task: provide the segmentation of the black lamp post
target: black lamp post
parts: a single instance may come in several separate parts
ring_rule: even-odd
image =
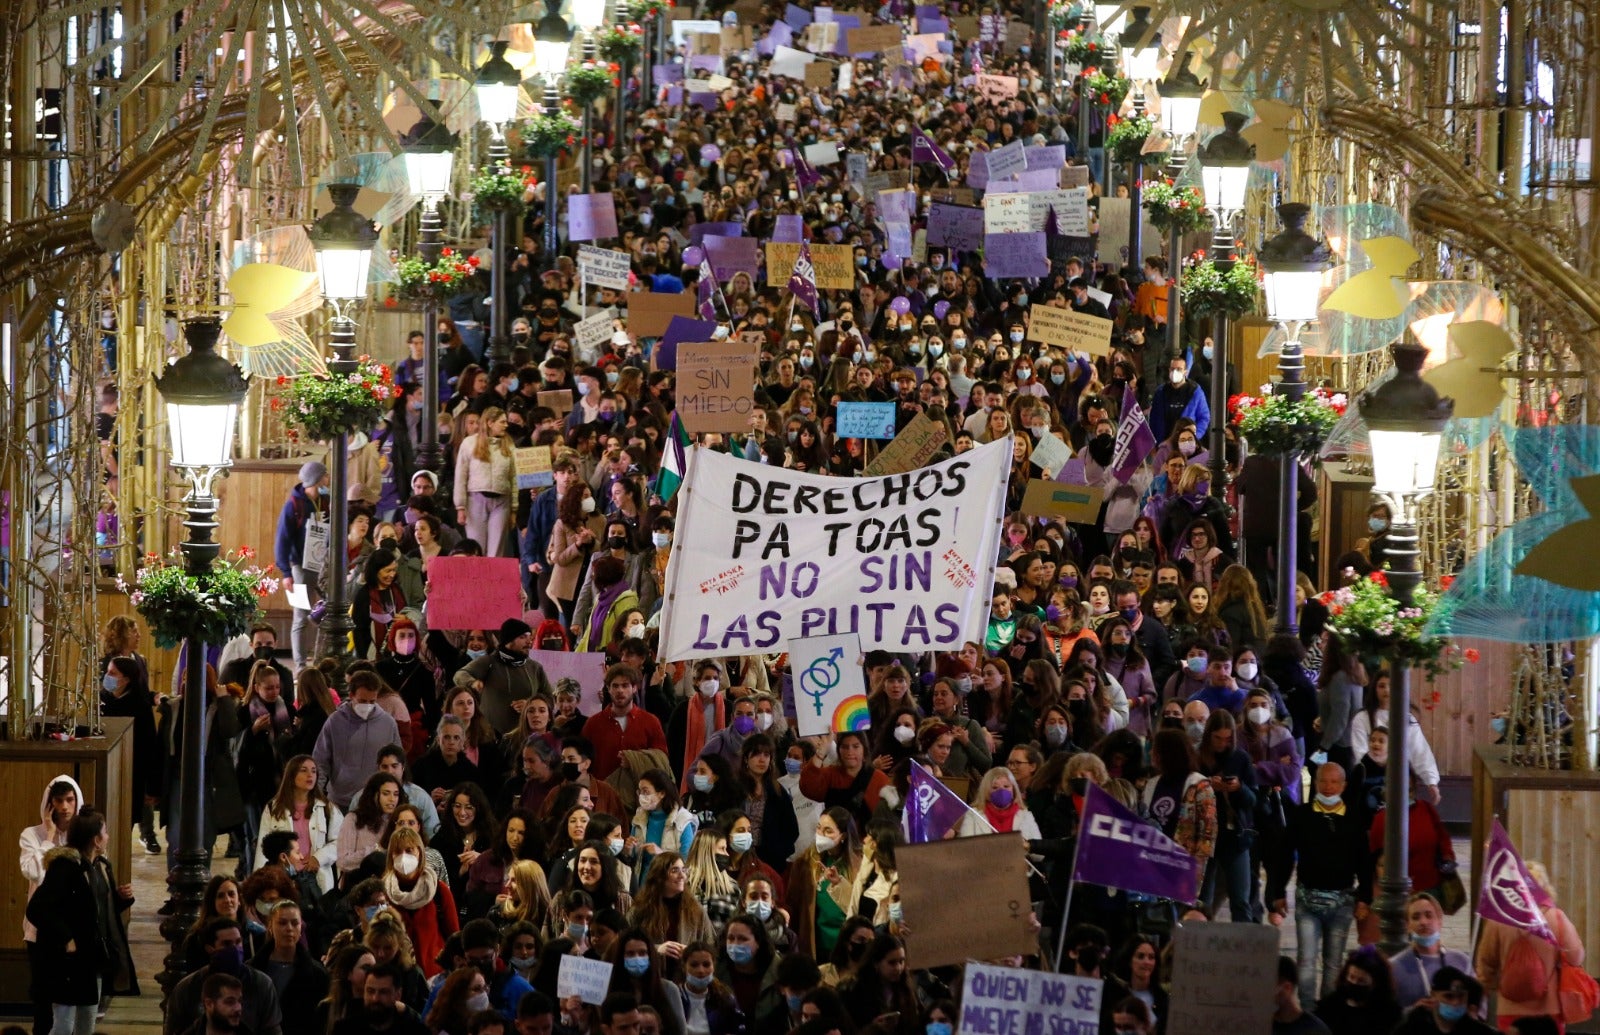
[[[474,82],[480,117],[490,128],[489,165],[497,171],[509,171],[509,154],[503,127],[515,118],[520,92],[520,73],[503,57],[508,44],[505,40],[492,43],[491,56],[479,70]],[[510,243],[511,211],[500,206],[494,211],[491,233],[491,320],[487,357],[491,367],[510,360],[509,327],[509,301],[506,280],[506,254]],[[429,405],[438,406],[435,399]]]
[[[1203,189],[1207,206],[1213,214],[1212,261],[1225,274],[1235,263],[1233,223],[1244,207],[1251,164],[1255,156],[1255,147],[1239,135],[1247,117],[1237,111],[1223,114],[1225,129],[1209,140],[1199,151]],[[1224,416],[1227,402],[1226,370],[1229,352],[1229,320],[1226,313],[1218,313],[1214,318],[1213,338],[1215,342],[1209,387],[1209,404],[1212,417],[1208,437],[1208,449],[1212,494],[1221,497],[1225,492],[1226,473]]]
[[[1285,341],[1279,353],[1279,383],[1273,391],[1297,402],[1305,396],[1304,359],[1299,335],[1304,324],[1317,319],[1322,277],[1332,257],[1325,244],[1311,237],[1303,228],[1311,209],[1303,203],[1284,203],[1277,210],[1284,229],[1258,249],[1258,261],[1262,267],[1268,318],[1285,329]],[[1298,455],[1286,452],[1280,459],[1280,476],[1275,633],[1294,634],[1297,630],[1295,599],[1295,577],[1298,555]]]
[[[1161,121],[1171,143],[1168,154],[1169,174],[1176,183],[1184,169],[1187,145],[1197,129],[1200,103],[1206,87],[1187,67],[1188,55],[1181,52],[1157,90],[1161,99]],[[1182,270],[1179,230],[1175,222],[1168,233],[1168,255],[1169,271],[1166,354],[1169,358],[1179,353],[1181,342],[1181,295],[1180,290]],[[1213,480],[1213,492],[1218,484]]]
[[[1390,347],[1397,369],[1393,378],[1359,396],[1357,407],[1369,430],[1374,473],[1373,493],[1388,505],[1393,515],[1386,554],[1391,563],[1387,574],[1390,592],[1401,609],[1411,607],[1420,579],[1416,502],[1434,490],[1443,431],[1453,414],[1454,400],[1442,397],[1419,376],[1428,350],[1416,342],[1398,342]],[[1386,770],[1383,872],[1377,904],[1382,935],[1381,948],[1391,956],[1406,946],[1405,901],[1410,891],[1408,838],[1410,767],[1408,761],[1410,667],[1402,657],[1392,661],[1388,712],[1389,760]]]
[[[442,225],[438,210],[439,201],[450,191],[457,136],[425,113],[423,117],[403,138],[404,157],[411,192],[422,197],[418,246],[423,259],[431,264],[437,262],[442,250],[441,231]],[[443,463],[437,428],[439,362],[437,304],[430,295],[424,302],[424,332],[423,389],[426,402],[417,451],[417,467],[438,474]]]
[[[1160,53],[1160,35],[1150,21],[1148,7],[1134,7],[1131,20],[1126,19],[1118,38],[1122,70],[1129,79],[1134,101],[1134,115],[1141,118],[1145,115],[1144,85],[1156,78]],[[1130,213],[1128,266],[1137,273],[1141,269],[1143,227],[1141,190],[1139,177],[1143,164],[1143,156],[1135,156],[1129,168]]]
[[[545,115],[554,116],[560,112],[560,97],[558,81],[566,66],[573,33],[569,25],[554,12],[556,4],[552,3],[547,14],[535,27],[535,66],[537,74],[543,79],[543,98],[541,106]],[[543,272],[554,270],[559,249],[559,225],[558,155],[550,153],[545,156],[545,221],[541,251]]]
[[[379,235],[376,225],[352,208],[360,186],[346,183],[328,187],[335,206],[306,229],[317,255],[318,271],[325,300],[333,306],[330,341],[334,357],[328,362],[328,372],[337,378],[355,372],[359,366],[355,358],[355,322],[348,309],[366,297],[370,263]],[[342,432],[333,438],[327,465],[330,473],[329,545],[324,564],[342,568],[345,539],[348,529],[348,432]],[[334,570],[328,579],[327,607],[320,626],[323,653],[333,655],[342,665],[350,653],[349,637],[354,628],[342,570]]]
[[[629,60],[625,55],[619,62],[619,73],[615,99],[613,138],[611,150],[613,155],[620,155],[625,132],[626,98],[629,70]],[[613,24],[618,30],[626,27],[631,21],[628,0],[616,0],[613,12]],[[650,89],[649,81],[643,80],[640,88],[645,91]],[[643,46],[641,41],[639,45],[642,52]],[[642,68],[642,53],[640,63]]]
[[[188,480],[190,489],[185,498],[187,539],[181,545],[187,575],[205,580],[221,549],[215,538],[217,502],[212,487],[216,474],[230,466],[233,437],[239,409],[249,390],[248,380],[239,368],[215,352],[221,329],[216,319],[186,321],[182,332],[191,351],[168,366],[154,384],[165,404],[172,463]],[[203,791],[205,784],[206,645],[195,636],[185,640],[186,667],[181,712],[183,727],[179,777],[180,815],[177,830],[176,864],[167,877],[173,912],[162,921],[161,934],[171,945],[158,981],[166,993],[188,972],[182,943],[200,915],[205,886],[210,878],[210,846],[204,841]]]

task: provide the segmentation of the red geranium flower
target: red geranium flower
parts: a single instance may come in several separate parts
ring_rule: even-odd
[[[1456,578],[1452,575],[1446,575],[1441,577],[1440,581],[1441,589],[1448,590],[1452,585]]]
[[[1389,583],[1383,571],[1379,570],[1374,572],[1369,576],[1370,580],[1380,586],[1388,587]]]
[[[1474,648],[1466,648],[1463,653],[1465,660],[1470,663],[1476,663],[1480,660],[1481,656],[1480,652]]]

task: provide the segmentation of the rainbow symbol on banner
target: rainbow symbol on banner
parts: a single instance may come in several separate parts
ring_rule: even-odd
[[[832,718],[832,730],[836,732],[865,731],[870,729],[870,716],[867,698],[863,695],[855,695],[845,699],[835,708]]]

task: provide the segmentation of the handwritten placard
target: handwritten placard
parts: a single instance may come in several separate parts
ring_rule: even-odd
[[[1021,233],[990,233],[985,235],[984,256],[984,269],[987,276],[994,278],[1019,277],[1042,277],[1048,275],[1050,267],[1046,235],[1043,231],[1030,231]]]
[[[1112,330],[1114,325],[1112,320],[1068,309],[1051,311],[1059,315],[1065,327],[1064,341],[1054,343],[1069,349],[1074,349],[1093,355],[1109,355]]]
[[[674,315],[691,317],[695,315],[695,297],[687,292],[673,293],[631,292],[626,296],[628,304],[628,325],[633,334],[639,337],[658,337],[663,333]]]
[[[820,167],[838,163],[840,159],[837,143],[830,141],[823,141],[805,145],[804,150],[805,160],[813,166]]]
[[[803,77],[804,84],[809,89],[815,89],[826,90],[833,84],[835,68],[834,63],[823,61],[813,61],[805,66]],[[827,26],[814,26],[812,28],[830,28]],[[834,27],[835,36],[838,30]]]
[[[884,447],[862,473],[867,477],[908,472],[926,466],[949,439],[945,426],[919,412],[888,446]]]
[[[614,323],[619,314],[615,307],[606,307],[600,311],[574,324],[574,334],[578,351],[585,355],[597,355],[599,349],[609,341],[614,332]]]
[[[552,409],[558,416],[564,416],[572,410],[574,405],[572,389],[556,389],[554,390],[542,390],[537,393],[537,403],[539,407]]]
[[[1103,980],[971,962],[964,968],[964,984],[961,1032],[1093,1032],[1099,1026]],[[1220,1027],[1211,1031],[1231,1031],[1239,1029]],[[1266,1005],[1271,1006],[1271,996],[1266,996]],[[1250,1034],[1259,1035],[1259,1027]]]
[[[621,290],[627,290],[631,265],[629,253],[580,244],[579,253],[579,264],[582,277],[590,284]]]
[[[1070,449],[1058,436],[1048,431],[1035,441],[1029,460],[1048,476],[1053,477],[1072,456]]]
[[[849,290],[855,286],[855,271],[852,248],[848,245],[827,245],[811,244],[810,249],[818,288],[826,290]],[[769,287],[786,287],[799,251],[799,244],[771,241],[766,243],[766,280]]]
[[[1031,212],[1038,226],[1045,225],[1048,213],[1054,211],[1056,219],[1056,232],[1061,235],[1086,238],[1090,234],[1089,213],[1089,188],[1081,187],[1040,191],[1029,194]]]
[[[566,954],[560,958],[557,981],[557,998],[564,999],[575,996],[585,1003],[596,1005],[603,1003],[607,995],[614,964],[601,960],[594,960],[581,956]]]
[[[608,192],[600,193],[569,195],[567,199],[568,229],[570,239],[576,241],[592,241],[609,239],[617,236],[617,226],[613,194]]]
[[[1028,169],[1024,143],[1018,139],[1006,145],[987,153],[987,165],[989,177],[991,181],[1012,177]]]
[[[1167,1028],[1170,1035],[1205,1035],[1216,1032],[1256,1033],[1268,1031],[1272,1027],[1273,997],[1279,948],[1277,933],[1268,926],[1243,924],[1190,924],[1175,929],[1173,980]]]
[[[519,560],[514,557],[473,557],[440,555],[429,562],[426,616],[428,629],[447,630],[496,629],[508,618],[522,618],[522,591]]]
[[[1022,503],[1022,513],[1037,517],[1062,517],[1071,523],[1092,524],[1097,521],[1104,496],[1103,490],[1097,486],[1073,485],[1036,478],[1029,481]]]
[[[747,431],[754,402],[755,376],[759,353],[758,347],[742,340],[704,343],[683,343],[678,348],[676,410],[686,430],[691,433],[714,432],[724,433]]]
[[[980,96],[989,103],[994,104],[1017,96],[1019,84],[1016,76],[981,74],[976,77],[976,88]]]
[[[876,25],[867,28],[851,29],[846,32],[848,51],[853,55],[859,55],[887,51],[900,48],[902,41],[902,31],[897,25]]]
[[[934,202],[931,208],[927,230],[928,242],[937,247],[946,247],[959,250],[976,250],[982,247],[985,222],[985,210],[975,207]]]
[[[1013,233],[1025,233],[1035,229],[1031,219],[1031,206],[1026,194],[987,194],[984,199],[984,232],[989,235]]]
[[[896,433],[896,404],[892,402],[841,402],[837,406],[836,426],[835,431],[837,437],[884,440],[893,439]]]

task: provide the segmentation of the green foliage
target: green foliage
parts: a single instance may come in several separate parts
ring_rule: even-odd
[[[1142,204],[1154,226],[1165,235],[1175,229],[1180,236],[1197,231],[1206,225],[1209,217],[1200,188],[1176,186],[1170,179],[1158,179],[1144,182],[1141,186]]]
[[[570,70],[565,77],[565,90],[568,97],[579,107],[586,106],[609,94],[619,83],[620,68],[616,64],[606,65],[586,62],[579,67]]]
[[[1422,667],[1431,678],[1460,667],[1463,659],[1476,661],[1476,652],[1464,652],[1444,638],[1424,636],[1423,632],[1439,596],[1419,587],[1414,594],[1412,606],[1403,608],[1391,594],[1386,572],[1378,571],[1347,586],[1321,594],[1318,600],[1328,608],[1329,615],[1325,627],[1347,652],[1361,658],[1368,665],[1392,663],[1397,660],[1410,667]]]
[[[206,644],[222,645],[246,631],[262,609],[261,600],[278,589],[280,581],[272,565],[263,568],[252,563],[256,553],[245,546],[235,554],[215,560],[209,572],[197,577],[188,574],[181,560],[163,565],[155,553],[145,554],[145,565],[137,570],[132,589],[119,576],[118,583],[147,624],[158,647],[174,648],[191,636]]]
[[[342,433],[365,431],[374,427],[388,410],[397,391],[389,368],[362,355],[358,361],[357,370],[347,375],[321,374],[303,374],[293,377],[280,376],[277,384],[288,389],[282,408],[284,420],[291,427],[291,437],[302,435],[313,440],[329,440]]]
[[[1118,119],[1112,124],[1106,139],[1106,146],[1114,160],[1121,163],[1141,163],[1159,158],[1158,154],[1144,155],[1142,150],[1150,134],[1157,131],[1156,120],[1147,116],[1133,116]]]
[[[1347,396],[1319,391],[1307,392],[1298,402],[1285,395],[1268,394],[1263,397],[1237,396],[1229,401],[1240,436],[1244,437],[1253,453],[1275,456],[1287,454],[1316,454],[1326,437],[1345,409]]]
[[[396,297],[410,300],[450,298],[463,290],[480,262],[476,256],[463,257],[450,248],[444,248],[438,261],[431,264],[421,257],[413,255],[400,258],[396,263],[399,285],[395,292]]]
[[[1254,263],[1247,259],[1236,261],[1229,271],[1224,272],[1210,259],[1185,266],[1181,282],[1181,301],[1183,312],[1203,317],[1223,315],[1233,320],[1255,311],[1258,292],[1258,270]]]
[[[529,157],[539,159],[558,157],[577,144],[581,133],[581,125],[563,110],[552,113],[540,113],[522,123],[521,137]]]

